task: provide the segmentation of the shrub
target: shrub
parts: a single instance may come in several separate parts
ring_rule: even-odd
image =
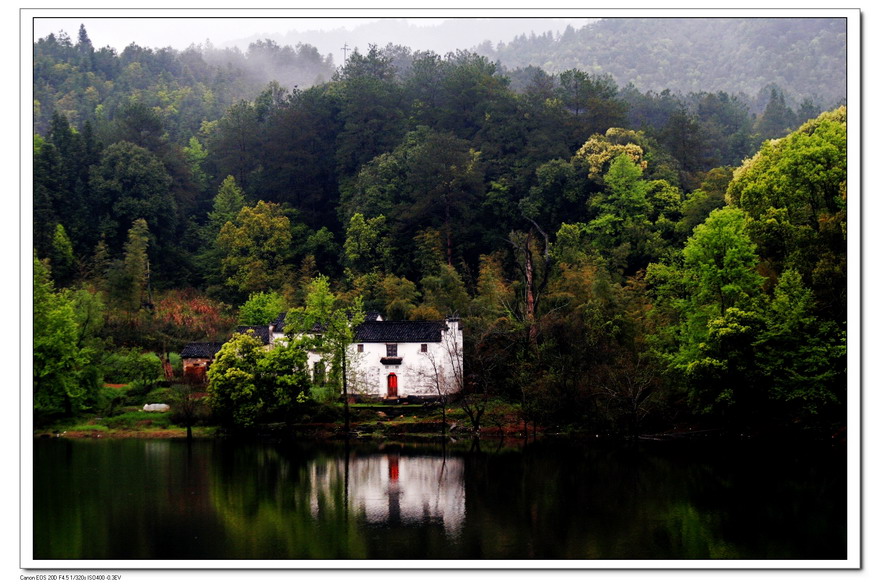
[[[107,416],[111,415],[117,411],[124,405],[128,391],[128,387],[115,388],[117,387],[102,387],[99,391],[95,408],[97,413],[102,416]]]
[[[136,383],[145,389],[163,376],[161,361],[154,353],[147,353],[137,347],[129,349],[122,349],[109,355],[105,361],[106,381],[112,383]]]
[[[319,403],[326,404],[333,404],[338,402],[340,398],[339,393],[328,387],[311,387],[310,393],[313,400]]]

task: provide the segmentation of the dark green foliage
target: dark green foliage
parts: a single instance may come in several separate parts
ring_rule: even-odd
[[[135,220],[143,218],[157,235],[167,237],[173,234],[177,220],[177,206],[170,193],[171,179],[161,162],[148,151],[129,142],[120,142],[112,145],[105,150],[100,163],[91,175],[91,187],[96,201],[100,202],[102,213],[94,219],[101,229],[112,249],[119,250],[125,237],[125,233]]]
[[[464,319],[469,408],[478,428],[481,409],[502,395],[532,424],[575,426],[629,435],[669,417],[707,415],[729,425],[832,421],[844,406],[846,279],[845,110],[824,114],[783,137],[830,100],[823,84],[840,73],[816,77],[834,58],[803,67],[800,50],[807,41],[833,55],[838,21],[619,19],[540,41],[547,52],[579,42],[591,47],[510,72],[477,53],[460,51],[443,56],[392,45],[353,53],[338,72],[312,48],[257,41],[245,52],[212,48],[95,50],[85,30],[35,42],[34,244],[41,260],[41,345],[35,352],[35,393],[41,418],[91,407],[113,410],[113,391],[96,396],[102,341],[166,353],[186,339],[222,340],[231,326],[223,308],[242,304],[240,321],[264,325],[288,304],[302,307],[302,333],[319,323],[351,324],[343,308],[378,310],[393,319],[437,319],[456,312]],[[216,413],[229,427],[297,417],[307,392],[298,349],[286,348],[269,355],[238,340],[244,363],[228,357],[212,383],[220,393]],[[788,60],[813,81],[809,94],[790,82],[752,75],[758,53]],[[334,394],[341,382],[342,342],[323,348]],[[702,67],[711,43],[727,49],[725,67]],[[716,69],[739,85],[730,88],[704,79]],[[526,37],[496,49],[499,57],[530,44]],[[765,35],[745,51],[742,40]],[[681,56],[690,60],[685,74],[678,70]],[[622,41],[628,51],[609,52]]]

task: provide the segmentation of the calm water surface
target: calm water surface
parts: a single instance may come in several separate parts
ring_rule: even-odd
[[[655,443],[626,446],[595,446],[577,442],[548,441],[511,447],[484,440],[478,448],[467,441],[451,445],[391,444],[246,443],[222,441],[136,440],[76,440],[38,439],[34,445],[34,559],[602,559],[846,559],[846,486],[845,451],[801,446],[796,449],[747,443],[698,445]]]

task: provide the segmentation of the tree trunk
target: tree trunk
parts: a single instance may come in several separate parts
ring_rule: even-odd
[[[342,368],[343,390],[344,412],[344,431],[347,439],[349,433],[350,425],[350,420],[348,400],[347,385],[346,350],[343,350],[342,359]]]

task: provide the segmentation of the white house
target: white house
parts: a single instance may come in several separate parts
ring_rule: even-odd
[[[458,318],[435,321],[385,321],[379,314],[368,314],[365,321],[355,329],[355,342],[350,345],[347,353],[349,393],[378,399],[398,400],[446,397],[459,393],[463,383],[463,337]],[[324,377],[328,367],[319,353],[309,352],[309,367],[316,380]],[[273,343],[284,338],[285,315],[281,314],[269,327]]]

